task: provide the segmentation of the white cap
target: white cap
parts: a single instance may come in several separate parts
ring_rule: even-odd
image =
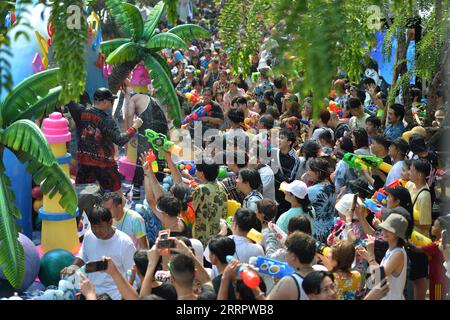
[[[189,65],[185,68],[185,72],[194,73],[196,69],[193,65]]]
[[[350,215],[353,202],[353,200],[354,194],[346,194],[336,203],[335,208],[340,214],[345,215]],[[358,196],[357,201],[359,205],[362,205],[362,201]]]
[[[290,192],[298,198],[303,199],[306,197],[307,193],[307,186],[303,181],[297,180],[292,181],[294,182],[289,183],[285,182],[281,183],[279,190],[286,192]]]

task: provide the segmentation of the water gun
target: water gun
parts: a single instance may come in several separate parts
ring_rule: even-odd
[[[375,115],[378,109],[377,106],[373,105],[367,105],[369,106],[365,106],[364,109],[371,115]]]
[[[178,156],[179,156],[181,152],[181,148],[175,145],[175,143],[169,140],[168,139],[164,134],[160,133],[158,133],[150,129],[146,129],[145,131],[145,135],[148,140],[148,141],[156,152],[159,152],[159,159],[163,159],[163,156],[161,152],[160,154],[160,150],[164,150],[164,151],[172,153]]]
[[[272,277],[278,278],[282,278],[292,274],[296,271],[287,263],[261,256],[257,257],[250,257],[249,264],[257,268],[259,273],[268,275]]]
[[[316,244],[316,251],[317,253],[327,257],[327,255],[328,257],[330,252],[331,254],[331,248],[324,244],[319,241],[317,241]]]
[[[232,217],[240,207],[241,209],[241,203],[237,202],[239,201],[232,200],[228,200],[227,203],[227,217],[233,218]]]
[[[203,101],[203,98],[197,94],[196,93],[192,93],[186,92],[184,95],[185,99],[186,99],[190,102],[195,105],[196,104]]]
[[[329,105],[327,109],[328,109],[328,111],[336,113],[340,119],[342,119],[344,115],[342,106],[334,101],[330,101]]]
[[[310,123],[310,121],[306,119],[300,119],[299,121],[300,123],[306,125],[307,127]]]
[[[419,246],[424,246],[428,245],[432,243],[432,240],[424,235],[414,230],[413,231],[411,235],[410,240],[414,245]]]
[[[189,93],[191,90],[190,86],[188,85],[182,88],[182,93],[185,94]]]
[[[446,169],[438,168],[436,172],[436,178],[437,180],[448,179],[450,176],[450,168],[444,168]]]
[[[242,279],[245,285],[250,288],[252,289],[258,287],[260,283],[260,278],[258,274],[255,271],[244,265],[240,265],[238,269],[238,274]],[[232,256],[227,255],[226,259],[229,264],[232,260],[236,259]]]
[[[147,161],[147,165],[151,165],[152,170],[154,173],[158,172],[159,168],[158,169],[158,164],[156,160],[156,157],[153,151],[154,150],[150,148],[148,152],[148,155],[146,159]]]
[[[384,188],[381,188],[377,191],[376,191],[372,197],[372,200],[376,202],[376,203],[380,205],[385,206],[387,205],[387,197],[388,195]],[[401,179],[396,179],[386,187],[390,188],[394,188],[399,186],[403,186],[403,188],[406,184],[406,181],[405,181]]]
[[[244,125],[246,128],[255,127],[256,127],[258,115],[253,115],[250,117],[248,117],[244,119]]]
[[[283,245],[287,237],[287,234],[279,227],[274,223],[273,222],[269,222],[268,224],[269,228],[275,231],[277,240]]]
[[[343,158],[342,158],[345,163],[347,163],[350,167],[358,169],[367,169],[371,168],[380,170],[385,173],[389,173],[393,166],[387,163],[381,158],[375,156],[365,155],[358,155],[351,153],[345,153]]]
[[[206,116],[210,114],[212,110],[212,106],[211,104],[207,104],[207,105],[199,107],[193,111],[187,116],[183,119],[182,123],[185,124],[190,123],[194,121],[197,121]]]
[[[381,218],[381,211],[383,207],[374,200],[372,199],[365,199],[363,203],[364,208],[365,207],[376,215],[380,218]]]
[[[262,233],[253,228],[247,233],[246,237],[251,240],[255,242],[255,243],[259,243],[261,242],[263,238]]]

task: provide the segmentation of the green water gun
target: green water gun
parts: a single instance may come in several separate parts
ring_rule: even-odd
[[[164,157],[160,151],[161,150],[172,153],[178,156],[180,156],[181,152],[181,148],[177,146],[174,142],[170,141],[164,134],[160,133],[158,133],[150,129],[146,129],[145,131],[145,135],[148,140],[148,141],[152,146],[155,151],[159,153],[159,158],[161,161]]]
[[[367,155],[358,155],[351,153],[345,153],[342,159],[347,164],[351,167],[357,169],[370,169],[368,168],[377,169],[382,171],[385,173],[389,173],[393,166],[387,163],[381,158],[375,156]]]

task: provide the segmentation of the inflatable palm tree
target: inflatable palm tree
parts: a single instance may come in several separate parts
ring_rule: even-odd
[[[163,48],[188,49],[186,41],[197,38],[210,36],[209,32],[199,26],[192,24],[179,25],[166,32],[155,34],[155,30],[167,4],[161,1],[154,7],[145,23],[138,8],[128,3],[121,3],[117,0],[107,0],[106,3],[110,12],[121,27],[122,34],[131,38],[122,38],[106,41],[101,43],[102,52],[107,56],[106,62],[115,66],[109,80],[109,85],[113,93],[117,91],[136,64],[143,61],[150,73],[156,91],[156,95],[161,101],[169,106],[169,115],[177,128],[181,126],[181,111],[180,104],[171,80],[172,76],[166,61],[159,53]]]
[[[52,199],[57,193],[61,194],[60,204],[68,213],[75,214],[77,205],[77,197],[71,182],[62,170],[54,156],[46,139],[39,127],[31,119],[44,117],[53,111],[58,103],[61,88],[57,81],[57,68],[38,73],[27,78],[17,85],[0,103],[0,242],[0,264],[7,279],[14,287],[20,287],[25,273],[24,251],[18,240],[18,228],[16,224],[16,219],[20,219],[21,214],[14,204],[15,196],[10,189],[10,181],[5,172],[5,166],[3,162],[3,155],[5,147],[11,150],[24,165],[36,184],[41,184],[41,191]]]

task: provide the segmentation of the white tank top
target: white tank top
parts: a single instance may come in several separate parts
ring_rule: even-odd
[[[407,256],[406,251],[402,248],[397,247],[393,249],[388,249],[380,265],[385,266],[390,260],[395,253],[401,252],[403,256],[403,267],[401,273],[397,277],[392,274],[388,276],[389,290],[386,296],[381,300],[405,300],[403,293],[405,286],[406,282],[407,268]]]
[[[297,287],[298,292],[298,296],[297,300],[309,300],[309,298],[303,289],[302,284],[304,278],[300,275],[298,273],[294,273],[290,276],[295,280]]]

